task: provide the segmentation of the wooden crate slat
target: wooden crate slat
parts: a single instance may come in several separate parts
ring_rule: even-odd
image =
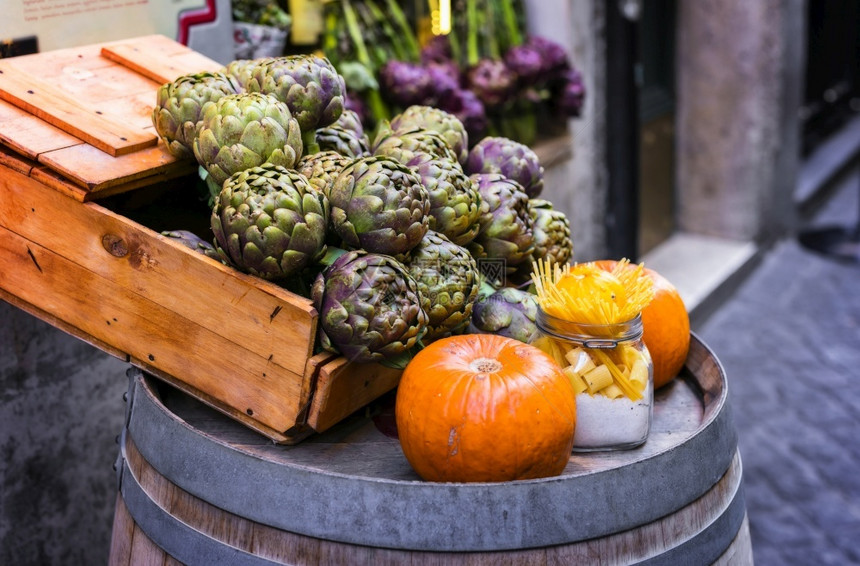
[[[171,375],[183,376],[184,380],[233,407],[239,407],[275,430],[285,430],[294,424],[301,405],[301,376],[247,350],[195,321],[187,319],[111,280],[105,278],[5,228],[0,228],[0,287],[38,308],[48,312],[100,340],[160,368]]]
[[[141,150],[131,154],[114,157],[96,148],[86,144],[76,145],[44,153],[38,156],[38,161],[64,176],[75,181],[90,192],[96,192],[164,172],[177,171],[184,173],[193,173],[197,168],[196,162],[189,160],[180,160],[170,154],[162,142],[155,146]]]
[[[391,390],[399,383],[402,370],[387,367],[377,363],[359,364],[350,362],[343,357],[339,357],[320,367],[307,424],[319,433],[326,430],[358,409]]]
[[[4,100],[0,100],[0,143],[32,159],[36,159],[40,153],[74,145],[80,145],[84,143],[79,139]]]
[[[138,43],[134,44],[125,44],[103,47],[101,52],[102,56],[127,67],[155,82],[161,84],[170,82],[182,75],[204,71],[215,71],[221,68],[221,64],[192,51],[188,53],[167,57],[162,53]]]
[[[10,172],[0,178],[0,223],[26,238],[47,247],[91,271],[217,333],[277,366],[281,366],[301,376],[312,351],[316,326],[316,312],[310,301],[255,277],[246,275],[185,247],[95,203],[78,204],[31,178]],[[111,255],[104,246],[105,237],[121,242],[127,252],[122,258]]]
[[[130,153],[156,144],[158,139],[155,133],[130,128],[121,122],[99,114],[83,105],[77,100],[43,80],[9,65],[0,65],[1,80],[0,85],[0,98],[17,106],[61,129],[114,156]]]

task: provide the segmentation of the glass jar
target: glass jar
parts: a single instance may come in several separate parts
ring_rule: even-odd
[[[537,331],[530,342],[556,360],[570,379],[576,392],[577,414],[573,452],[631,449],[644,443],[650,431],[653,405],[653,366],[650,355],[642,339],[642,324],[640,316],[626,322],[611,324],[580,324],[556,318],[539,309],[536,320]]]

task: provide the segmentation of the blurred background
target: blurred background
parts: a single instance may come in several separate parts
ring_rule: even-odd
[[[3,57],[153,33],[164,33],[225,64],[234,59],[322,51],[346,78],[352,107],[372,126],[412,103],[435,104],[461,116],[473,140],[499,133],[535,148],[546,169],[545,197],[570,218],[575,261],[627,257],[656,269],[679,287],[697,330],[718,310],[774,246],[801,235],[856,169],[860,146],[860,4],[852,0],[713,0],[706,2],[675,0],[372,0],[184,1],[148,0],[131,12],[71,13],[61,18],[39,19],[24,2],[0,28]],[[7,564],[100,564],[107,560],[115,494],[116,437],[124,423],[125,364],[0,301],[0,417],[4,423],[0,435],[0,562]],[[750,511],[754,550],[765,543]],[[102,18],[135,26],[78,25]]]

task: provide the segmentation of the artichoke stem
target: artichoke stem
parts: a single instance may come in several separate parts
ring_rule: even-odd
[[[319,152],[320,150],[315,138],[316,132],[315,130],[309,130],[302,133],[302,138],[304,149],[303,155],[311,155]]]

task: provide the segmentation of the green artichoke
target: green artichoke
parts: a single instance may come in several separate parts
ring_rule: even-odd
[[[248,91],[271,94],[286,104],[305,135],[311,134],[317,129],[333,124],[341,116],[346,91],[344,81],[328,58],[310,54],[303,54],[266,59],[255,66],[246,87]]]
[[[505,287],[484,298],[479,299],[474,305],[471,320],[467,332],[471,334],[497,334],[528,343],[537,330],[536,319],[538,308],[535,296],[527,292],[511,287]]]
[[[197,136],[205,107],[225,96],[240,93],[241,87],[230,77],[221,73],[203,72],[181,76],[174,81],[163,85],[157,90],[157,100],[151,115],[152,122],[159,136],[164,139],[168,151],[173,155],[180,158],[193,158],[193,143]]]
[[[373,155],[390,157],[403,164],[407,163],[420,154],[428,154],[434,157],[446,158],[457,162],[457,155],[448,145],[444,138],[436,132],[428,130],[414,130],[406,132],[396,133],[384,122],[380,127],[370,150]]]
[[[264,58],[258,59],[238,59],[231,62],[221,69],[221,72],[233,78],[242,89],[247,89],[247,85],[256,66],[263,62]]]
[[[469,153],[468,134],[463,124],[456,116],[441,109],[428,106],[414,105],[409,107],[391,120],[390,126],[395,133],[403,133],[415,130],[429,130],[440,134],[457,157],[458,162],[462,165],[466,163]]]
[[[320,151],[320,152],[304,156],[301,158],[296,166],[296,170],[307,178],[312,187],[320,191],[328,197],[334,181],[344,167],[353,161],[350,158],[333,151]]]
[[[315,133],[315,142],[319,147],[319,151],[334,151],[344,156],[355,158],[366,156],[370,154],[366,137],[358,136],[353,130],[347,129],[333,125],[325,128],[318,129]]]
[[[328,199],[321,193],[313,189],[306,178],[295,171],[269,163],[234,174],[225,182],[213,208],[211,222],[216,248],[225,261],[243,271],[268,280],[283,280],[295,274],[323,255],[329,214]]]
[[[415,345],[426,329],[429,301],[421,294],[418,284],[401,263],[390,256],[355,250],[338,257],[315,281],[312,290],[312,298],[319,313],[319,334],[321,346],[326,350],[338,352],[354,363],[392,360],[407,353]]]
[[[353,132],[357,137],[362,139],[365,145],[369,147],[369,141],[360,117],[356,111],[345,108],[341,115],[332,126],[347,130]]]
[[[486,258],[504,262],[504,269],[507,274],[514,273],[519,265],[531,260],[534,249],[533,221],[530,214],[528,197],[518,183],[499,174],[476,174],[469,177],[476,183],[482,199],[482,213],[479,233],[468,246],[471,253],[479,260]]]
[[[193,145],[195,157],[208,173],[210,189],[215,197],[226,179],[235,173],[269,162],[287,168],[293,168],[302,154],[303,146],[298,122],[292,118],[287,106],[273,97],[259,93],[242,93],[223,97],[214,104],[206,106],[199,134]]]
[[[428,192],[430,199],[430,229],[442,233],[454,243],[464,247],[474,239],[480,228],[481,198],[477,188],[473,182],[463,171],[458,162],[445,158],[436,158],[428,154],[421,153],[408,162],[407,166],[417,173]]]
[[[348,247],[362,249],[374,253],[386,254],[402,258],[419,243],[429,229],[430,199],[420,177],[409,168],[392,159],[384,157],[364,157],[355,160],[343,169],[334,182],[330,194],[332,228]]]
[[[529,208],[533,223],[533,228],[535,248],[533,254],[533,259],[538,260],[545,258],[556,264],[563,265],[568,263],[573,253],[573,246],[570,235],[570,226],[566,215],[561,211],[555,210],[550,202],[542,199],[531,199]]]
[[[422,339],[424,345],[437,339],[464,332],[470,320],[473,305],[480,286],[480,280],[476,261],[466,249],[453,243],[441,233],[430,230],[412,252],[406,268],[416,281],[423,296],[429,300],[427,332]]]
[[[535,198],[542,192],[544,183],[544,170],[536,153],[526,145],[504,137],[485,137],[470,150],[465,169],[468,174],[489,173],[498,173],[517,182],[522,186],[529,198]]]

